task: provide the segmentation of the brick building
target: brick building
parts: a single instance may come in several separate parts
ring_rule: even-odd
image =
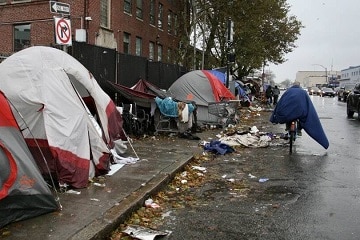
[[[151,60],[173,63],[180,43],[179,23],[183,11],[182,1],[168,0],[64,0],[60,2],[56,1],[32,0],[0,0],[0,29],[2,33],[2,41],[0,45],[0,56],[4,57],[29,46],[39,45],[60,47],[64,45],[56,40],[56,19],[63,18],[69,22],[71,29],[71,40],[114,49],[122,53],[145,57]]]

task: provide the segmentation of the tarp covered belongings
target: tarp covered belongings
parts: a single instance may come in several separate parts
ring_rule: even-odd
[[[180,112],[179,111],[179,103],[171,98],[169,97],[162,99],[158,97],[155,98],[155,99],[157,106],[162,114],[165,116],[170,117],[175,117],[175,118],[179,117]],[[183,103],[187,105],[187,110],[186,114],[191,114],[194,110],[195,108],[193,104],[187,103]]]
[[[101,89],[93,75],[77,60],[65,52],[51,47],[35,46],[20,51],[9,57],[0,64],[0,88],[21,115],[15,115],[16,121],[22,130],[26,141],[43,175],[53,174],[61,185],[70,185],[76,188],[87,187],[89,179],[97,175],[105,174],[110,170],[111,156],[110,149],[114,148],[116,143],[127,139],[122,129],[122,119],[114,103],[106,93]],[[50,168],[50,174],[42,162],[42,156],[39,152],[38,145],[42,149]]]

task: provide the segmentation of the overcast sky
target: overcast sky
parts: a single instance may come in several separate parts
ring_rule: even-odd
[[[276,75],[275,82],[281,82],[287,79],[295,80],[297,71],[324,71],[324,68],[318,65],[325,66],[328,70],[340,71],[351,66],[356,66],[360,65],[360,0],[287,0],[291,8],[290,14],[295,16],[301,21],[304,26],[301,30],[301,34],[296,42],[297,47],[290,53],[284,57],[288,60],[280,65],[271,65],[265,67]]]

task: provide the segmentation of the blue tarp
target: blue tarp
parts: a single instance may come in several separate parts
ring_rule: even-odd
[[[227,153],[231,153],[235,151],[232,147],[218,140],[211,140],[210,142],[205,144],[204,146],[204,150],[207,151],[209,151],[218,154],[223,155]]]
[[[282,95],[277,104],[269,120],[273,123],[278,123],[282,124],[290,122],[294,120],[299,119],[301,127],[305,130],[310,137],[311,137],[326,149],[329,147],[329,142],[325,133],[322,126],[316,111],[310,98],[308,95],[308,93],[298,86],[292,86]]]
[[[155,101],[160,111],[164,116],[171,117],[178,117],[178,102],[174,101],[171,97],[167,97],[163,99],[157,97],[156,96]],[[193,106],[195,105],[187,103],[188,107],[189,114],[193,112],[195,107]]]

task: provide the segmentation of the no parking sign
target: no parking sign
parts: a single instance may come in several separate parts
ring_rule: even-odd
[[[56,44],[67,45],[72,45],[72,40],[71,27],[70,20],[62,18],[59,18],[55,17],[55,32]]]

